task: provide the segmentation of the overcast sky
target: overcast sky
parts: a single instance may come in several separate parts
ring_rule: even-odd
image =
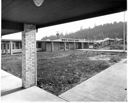
[[[117,13],[109,15],[102,16],[89,19],[86,19],[73,22],[63,24],[51,26],[42,28],[39,29],[36,35],[36,39],[38,40],[42,40],[40,39],[46,36],[55,35],[57,32],[65,34],[67,33],[74,32],[80,30],[81,26],[83,28],[90,28],[88,27],[92,28],[96,25],[101,25],[106,23],[110,23],[124,21],[124,12],[119,12],[121,13]],[[2,39],[21,39],[21,32],[19,33],[15,33],[8,35],[2,36]]]

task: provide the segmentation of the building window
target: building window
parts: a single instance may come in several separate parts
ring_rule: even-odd
[[[41,48],[41,42],[38,42],[36,46],[37,48]]]
[[[9,49],[9,42],[7,45],[7,49]]]
[[[6,44],[7,43],[3,44],[3,48],[6,49]]]
[[[16,42],[16,46],[15,44],[17,50],[18,48],[19,50],[19,42]]]
[[[1,44],[1,48],[3,51],[4,47],[4,44]]]
[[[22,42],[20,42],[20,50],[22,47]]]
[[[13,42],[13,49],[15,49],[15,44]]]

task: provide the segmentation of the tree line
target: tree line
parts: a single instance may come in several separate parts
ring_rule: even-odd
[[[42,40],[51,39],[49,40],[54,40],[60,38],[69,38],[80,39],[95,40],[100,40],[106,38],[118,38],[123,39],[123,35],[125,31],[125,38],[127,35],[127,29],[126,31],[127,27],[127,23],[125,22],[115,22],[113,23],[108,23],[101,25],[96,26],[92,28],[88,28],[84,29],[81,28],[81,29],[73,33],[69,33],[64,35],[65,34],[60,33],[62,34],[58,34],[47,37],[42,38]]]

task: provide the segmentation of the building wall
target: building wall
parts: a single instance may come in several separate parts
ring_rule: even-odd
[[[52,51],[51,47],[51,43],[49,42],[47,42],[46,45],[46,52],[48,52]]]
[[[10,50],[10,41],[5,41],[7,42],[3,41],[1,43],[1,53],[4,54],[11,54],[11,52],[14,54],[23,52],[22,51],[22,46],[21,41],[13,41],[12,44],[12,50]],[[39,48],[37,48],[37,51],[42,51],[42,46]],[[41,43],[41,45],[43,44],[45,43]],[[43,46],[43,48],[44,48],[44,47]]]
[[[1,45],[1,50],[2,54],[10,54],[10,43],[8,42],[2,42]]]
[[[69,42],[66,42],[66,48],[67,50],[70,49],[69,46]]]
[[[89,45],[88,47],[88,43],[84,43],[84,49],[88,49]]]
[[[56,42],[52,45],[54,45],[54,51],[59,51],[60,49],[60,43],[58,42]]]
[[[46,51],[46,43],[44,42],[42,42],[42,48],[41,46],[42,50],[42,51]]]
[[[82,43],[78,42],[76,44],[76,49],[81,49],[81,44]]]
[[[64,51],[65,49],[68,50],[78,49],[82,49],[82,42],[76,42],[75,40],[75,46],[74,44],[74,40],[73,42],[69,41],[71,42],[66,41],[62,42],[56,42],[52,41],[53,43],[53,51]],[[83,49],[92,49],[96,48],[94,49],[102,48],[102,47],[116,43],[123,43],[122,41],[108,40],[104,41],[95,43],[91,42],[87,43],[89,42],[84,42],[83,45]],[[51,52],[52,50],[52,48],[51,41],[42,41],[44,42],[40,41],[37,41],[37,51],[42,51]],[[2,41],[1,44],[1,53],[4,54],[9,54],[11,53],[10,44],[11,43],[10,40],[6,40],[8,41]],[[12,41],[12,53],[18,53],[22,52],[22,48],[21,41]],[[65,46],[65,42],[66,44],[66,49]]]
[[[74,43],[71,43],[70,41],[69,45],[69,49],[72,50],[74,49]]]
[[[64,50],[64,42],[61,42],[59,45],[59,50],[62,51]]]
[[[22,51],[22,49],[12,49],[12,53],[14,54],[17,53],[21,53]]]
[[[42,51],[51,52],[52,51],[52,47],[51,42],[37,42],[36,47],[37,47],[37,51]],[[12,52],[13,54],[17,53],[21,53],[22,51],[22,47],[21,42],[17,41],[13,41],[12,44],[13,45],[12,48]],[[66,49],[69,50],[73,50],[74,48],[75,45],[75,50],[76,49],[81,49],[81,42],[75,42],[75,44],[74,46],[74,42],[66,42]],[[53,42],[53,51],[64,51],[64,45],[65,47],[64,42]],[[10,53],[10,41],[6,42],[2,42],[2,47],[1,45],[2,49],[1,47],[2,51],[2,54],[5,54]],[[84,48],[88,48],[88,44],[86,43],[84,43]]]
[[[89,43],[89,49],[94,49],[94,43]]]

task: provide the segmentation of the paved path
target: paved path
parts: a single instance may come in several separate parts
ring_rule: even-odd
[[[1,95],[5,95],[6,94],[11,93],[18,90],[22,88],[22,83],[21,79],[5,71],[1,70]]]
[[[126,69],[126,61],[124,64],[124,61],[122,61],[118,63],[101,72],[93,77],[82,83],[71,89],[64,93],[59,96],[60,97],[68,101],[126,101],[126,97],[127,89],[126,91],[127,86]]]
[[[126,51],[122,50],[110,50],[98,49],[78,49],[76,50],[88,51],[93,51],[106,52],[116,52],[114,53],[118,52],[116,53],[124,52],[128,52],[125,50]]]
[[[24,89],[7,95],[1,97],[1,99],[2,103],[19,103],[19,102],[21,103],[26,102],[24,103],[29,103],[34,102],[39,103],[37,102],[41,103],[45,101],[56,102],[60,102],[58,101],[63,102],[64,102],[64,100],[50,93],[49,93],[46,91],[35,86],[32,87],[27,89]]]
[[[1,95],[2,93],[1,102],[4,103],[12,103],[17,102],[15,103],[23,102],[27,103],[28,102],[36,102],[51,101],[51,102],[54,101],[63,101],[61,102],[66,101],[44,90],[39,88],[39,87],[34,86],[30,88],[26,89],[23,89],[22,87],[22,83],[21,79],[11,74],[6,72],[6,71],[1,70]]]

